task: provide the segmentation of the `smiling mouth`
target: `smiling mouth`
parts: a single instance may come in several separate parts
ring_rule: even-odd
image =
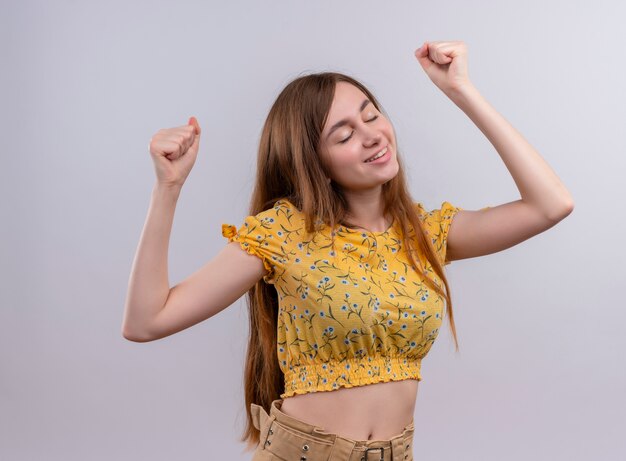
[[[378,153],[364,161],[364,163],[367,163],[377,159],[378,158],[379,158],[386,154],[388,150],[388,146],[387,146]]]

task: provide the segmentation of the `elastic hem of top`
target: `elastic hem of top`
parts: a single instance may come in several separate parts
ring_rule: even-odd
[[[380,356],[374,357],[370,356],[361,358],[351,358],[340,361],[294,366],[284,372],[285,382],[285,392],[281,394],[279,398],[284,398],[299,394],[303,394],[315,392],[336,390],[342,387],[348,388],[383,382],[398,381],[409,379],[416,379],[421,382],[421,359],[414,359],[401,356]]]

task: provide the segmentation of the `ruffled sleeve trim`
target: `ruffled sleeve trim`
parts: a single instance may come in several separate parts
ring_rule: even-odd
[[[230,239],[236,235],[237,231],[237,227],[231,224],[222,224],[222,235],[227,238]]]
[[[444,266],[448,265],[452,262],[447,260],[447,243],[449,230],[453,219],[457,212],[462,210],[463,208],[452,205],[450,202],[444,201],[439,211],[440,217],[440,241],[441,243],[440,248],[441,256]]]
[[[449,201],[444,201],[439,209],[428,211],[423,206],[422,202],[416,202],[415,204],[418,213],[424,223],[425,229],[429,235],[429,237],[442,265],[447,266],[452,262],[446,259],[447,251],[447,241],[449,229],[453,218],[458,211],[463,210],[463,208],[452,205]]]
[[[222,233],[223,237],[227,238],[229,243],[234,241],[239,243],[241,248],[249,254],[253,255],[261,259],[265,268],[268,273],[262,277],[266,283],[273,283],[274,272],[274,268],[264,255],[259,251],[258,247],[250,244],[239,232],[235,225],[223,223],[222,226]]]

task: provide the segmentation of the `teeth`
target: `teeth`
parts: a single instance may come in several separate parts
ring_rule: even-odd
[[[380,152],[380,153],[373,157],[365,161],[366,163],[369,162],[373,161],[379,158],[384,155],[387,151],[387,147]]]

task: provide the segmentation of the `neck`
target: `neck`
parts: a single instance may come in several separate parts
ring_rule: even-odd
[[[382,188],[373,191],[359,192],[350,191],[348,194],[344,192],[349,205],[349,209],[345,220],[350,223],[349,227],[356,227],[365,229],[374,232],[382,232],[387,230],[390,226],[392,222],[391,216],[383,216],[384,206],[382,195]]]

